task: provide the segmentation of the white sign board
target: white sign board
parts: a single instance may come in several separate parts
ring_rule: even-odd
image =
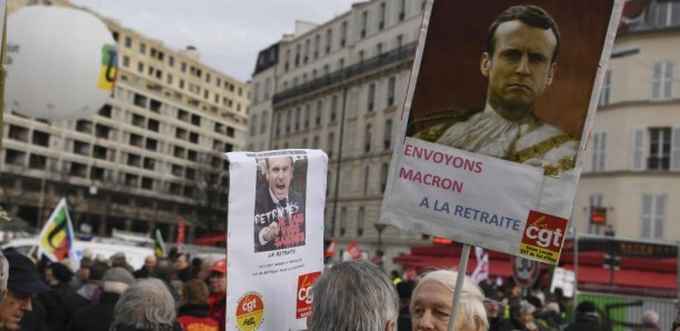
[[[250,331],[261,330],[301,330],[306,328],[306,318],[311,312],[310,287],[323,270],[323,242],[324,210],[326,188],[327,156],[320,150],[281,150],[259,153],[227,152],[230,175],[227,253],[228,270],[227,323],[226,330]]]
[[[516,1],[494,0],[475,3],[437,0],[427,10],[403,113],[402,144],[395,149],[380,221],[407,230],[441,236],[460,242],[552,264],[558,262],[572,208],[581,169],[581,161],[592,125],[600,86],[609,57],[623,3],[617,0],[536,1],[536,5],[516,5]]]
[[[564,268],[556,267],[554,271],[550,289],[551,292],[554,292],[556,288],[561,288],[563,292],[564,296],[569,298],[573,297],[576,283],[575,272]]]

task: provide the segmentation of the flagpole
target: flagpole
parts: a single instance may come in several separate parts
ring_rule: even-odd
[[[467,244],[463,244],[463,247],[460,260],[458,269],[458,273],[454,292],[451,317],[449,320],[448,331],[454,331],[454,325],[458,314],[459,308],[460,294],[462,289],[463,283],[467,268],[470,252],[471,246]]]

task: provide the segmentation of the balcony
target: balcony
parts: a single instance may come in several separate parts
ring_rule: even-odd
[[[274,107],[294,98],[313,92],[322,88],[341,83],[388,65],[390,65],[406,61],[410,61],[414,58],[417,47],[417,41],[406,45],[353,65],[333,72],[328,75],[318,78],[296,87],[281,92],[274,95],[273,100]]]

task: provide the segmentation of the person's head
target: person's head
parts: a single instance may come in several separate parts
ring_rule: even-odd
[[[481,73],[488,79],[487,98],[487,103],[496,110],[501,110],[509,116],[520,118],[532,110],[536,98],[542,95],[547,87],[551,85],[555,73],[559,46],[560,34],[557,24],[551,16],[541,8],[533,5],[519,5],[510,7],[501,13],[490,26],[487,42],[487,50],[482,54],[481,63]]]
[[[145,268],[150,271],[153,271],[156,266],[157,262],[156,256],[154,255],[150,255],[145,258],[144,265]]]
[[[52,263],[47,267],[45,276],[47,281],[50,286],[58,286],[63,284],[67,284],[73,279],[74,274],[66,265],[59,263]]]
[[[213,293],[225,293],[227,285],[226,280],[226,275],[227,269],[226,260],[222,259],[217,261],[213,264],[209,278],[210,291]]]
[[[535,306],[528,302],[528,301],[523,300],[520,302],[519,311],[519,318],[520,322],[524,325],[528,325],[528,324],[533,322],[534,320],[534,315],[533,315],[536,310]]]
[[[315,283],[312,288],[312,315],[306,320],[309,331],[336,330],[379,331],[391,330],[396,331],[396,323],[398,315],[399,301],[396,291],[388,276],[374,265],[365,261],[351,261],[337,264],[323,274]]]
[[[172,262],[166,258],[162,258],[158,260],[156,267],[154,271],[154,276],[167,282],[169,282],[176,277],[176,271]]]
[[[9,330],[19,330],[21,320],[25,312],[32,310],[32,295],[48,291],[49,287],[40,280],[40,276],[35,266],[31,260],[25,256],[17,253],[9,253],[5,255],[9,265],[9,276],[7,282],[7,293],[5,299],[0,302],[0,323],[4,324],[5,328]]]
[[[186,253],[180,253],[177,257],[174,262],[174,266],[176,270],[183,270],[190,266],[189,265],[188,257]]]
[[[91,258],[85,257],[83,257],[80,262],[80,266],[78,270],[77,275],[78,279],[82,282],[87,282],[90,278],[91,272],[91,268],[94,262]]]
[[[103,291],[111,293],[121,294],[131,285],[135,282],[135,278],[127,269],[119,267],[115,267],[110,269],[105,272],[102,278],[103,284]]]
[[[656,311],[652,310],[647,310],[643,312],[641,320],[641,324],[645,327],[651,329],[658,329],[659,327],[660,318],[658,313]]]
[[[458,273],[450,270],[437,270],[425,274],[417,284],[412,296],[410,306],[413,330],[418,331],[424,330],[443,331],[448,330],[448,325],[452,312],[453,294]],[[469,277],[465,276],[460,295],[459,314],[454,325],[454,330],[469,331],[485,331],[489,328],[484,304],[484,297],[481,291]]]
[[[103,276],[108,269],[110,268],[108,264],[102,261],[96,260],[95,260],[90,269],[90,274],[89,279],[92,281],[97,281],[102,280]]]
[[[198,279],[193,279],[184,284],[183,289],[183,299],[184,303],[188,304],[197,305],[204,305],[208,304],[209,290],[206,284],[202,281]]]
[[[116,252],[111,258],[111,266],[114,267],[126,267],[127,265],[127,261],[126,256],[124,252]]]
[[[575,316],[576,320],[586,320],[595,322],[600,323],[600,316],[598,312],[595,304],[591,301],[584,301],[579,303],[576,307],[575,312]]]
[[[173,298],[166,286],[160,279],[148,278],[139,281],[130,286],[121,296],[115,306],[114,311],[114,319],[109,330],[114,331],[128,330],[135,329],[139,331],[169,331],[173,330],[173,326],[176,318],[175,303]]]
[[[265,176],[269,187],[274,196],[279,200],[288,198],[291,182],[293,178],[293,170],[294,164],[293,157],[277,157],[265,159],[265,168],[266,166]]]

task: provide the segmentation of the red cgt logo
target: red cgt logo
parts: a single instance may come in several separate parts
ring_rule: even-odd
[[[565,231],[568,221],[565,219],[531,210],[528,217],[526,229],[523,235],[522,244],[538,247],[551,251],[559,253],[564,237]]]
[[[299,319],[308,317],[311,313],[311,305],[312,301],[311,290],[312,285],[321,274],[321,272],[316,272],[300,275],[298,279],[298,283],[296,311],[296,318]]]

